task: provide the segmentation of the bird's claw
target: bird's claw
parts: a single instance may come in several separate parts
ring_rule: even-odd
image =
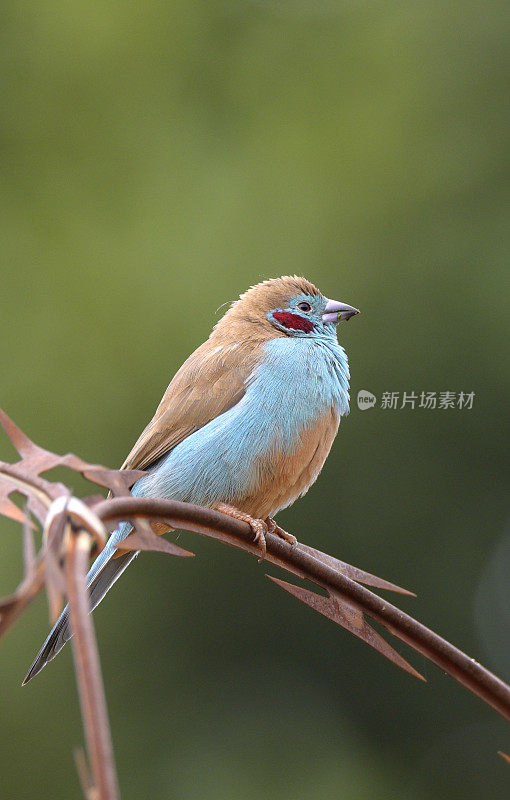
[[[261,551],[259,562],[264,560],[266,556],[266,533],[274,534],[292,546],[296,546],[297,542],[296,537],[286,531],[277,524],[273,518],[268,517],[264,520],[259,518],[255,518],[248,514],[232,506],[222,503],[218,503],[215,507],[217,510],[231,517],[248,523],[254,534],[253,541]]]
[[[265,521],[267,528],[267,533],[273,533],[279,537],[293,546],[297,544],[298,540],[295,536],[289,533],[279,526],[273,518],[267,517]]]
[[[268,531],[268,527],[265,521],[261,519],[255,518],[248,514],[232,506],[222,503],[215,505],[215,509],[231,517],[247,523],[253,531],[254,535],[253,541],[260,550],[261,554],[258,562],[265,560],[266,555],[266,534]]]

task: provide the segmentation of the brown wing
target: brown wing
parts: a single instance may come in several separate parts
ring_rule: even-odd
[[[216,346],[209,339],[195,351],[182,366],[171,381],[153,418],[141,435],[122,466],[123,469],[144,469],[171,450],[191,434],[239,402],[245,392],[245,382],[256,365],[261,354],[259,349],[242,344]]]

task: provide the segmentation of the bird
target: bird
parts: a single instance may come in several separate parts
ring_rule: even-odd
[[[347,356],[337,337],[337,323],[359,314],[358,308],[328,298],[309,280],[295,275],[263,280],[240,295],[216,324],[207,340],[188,357],[171,381],[153,417],[136,442],[121,468],[145,471],[131,489],[132,496],[161,497],[207,506],[249,523],[263,554],[268,529],[294,545],[297,540],[274,522],[275,515],[305,493],[317,478],[330,451],[342,417],[349,413],[349,368]],[[87,577],[91,611],[95,608],[138,553],[130,551],[120,554],[115,546],[133,530],[129,523],[122,521],[92,565]],[[64,608],[22,683],[28,683],[61,649],[71,636],[68,607]]]

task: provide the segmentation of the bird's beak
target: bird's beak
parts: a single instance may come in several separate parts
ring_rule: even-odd
[[[347,321],[353,316],[359,314],[359,310],[347,304],[337,301],[328,299],[322,317],[322,322],[336,324],[343,320]]]

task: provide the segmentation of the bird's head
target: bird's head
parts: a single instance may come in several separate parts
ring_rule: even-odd
[[[284,336],[295,337],[321,337],[335,335],[335,325],[359,313],[358,309],[339,301],[331,300],[326,297],[311,283],[303,278],[295,276],[286,276],[279,278],[267,280],[252,287],[234,303],[217,326],[219,328],[250,324],[249,330],[264,337]]]

